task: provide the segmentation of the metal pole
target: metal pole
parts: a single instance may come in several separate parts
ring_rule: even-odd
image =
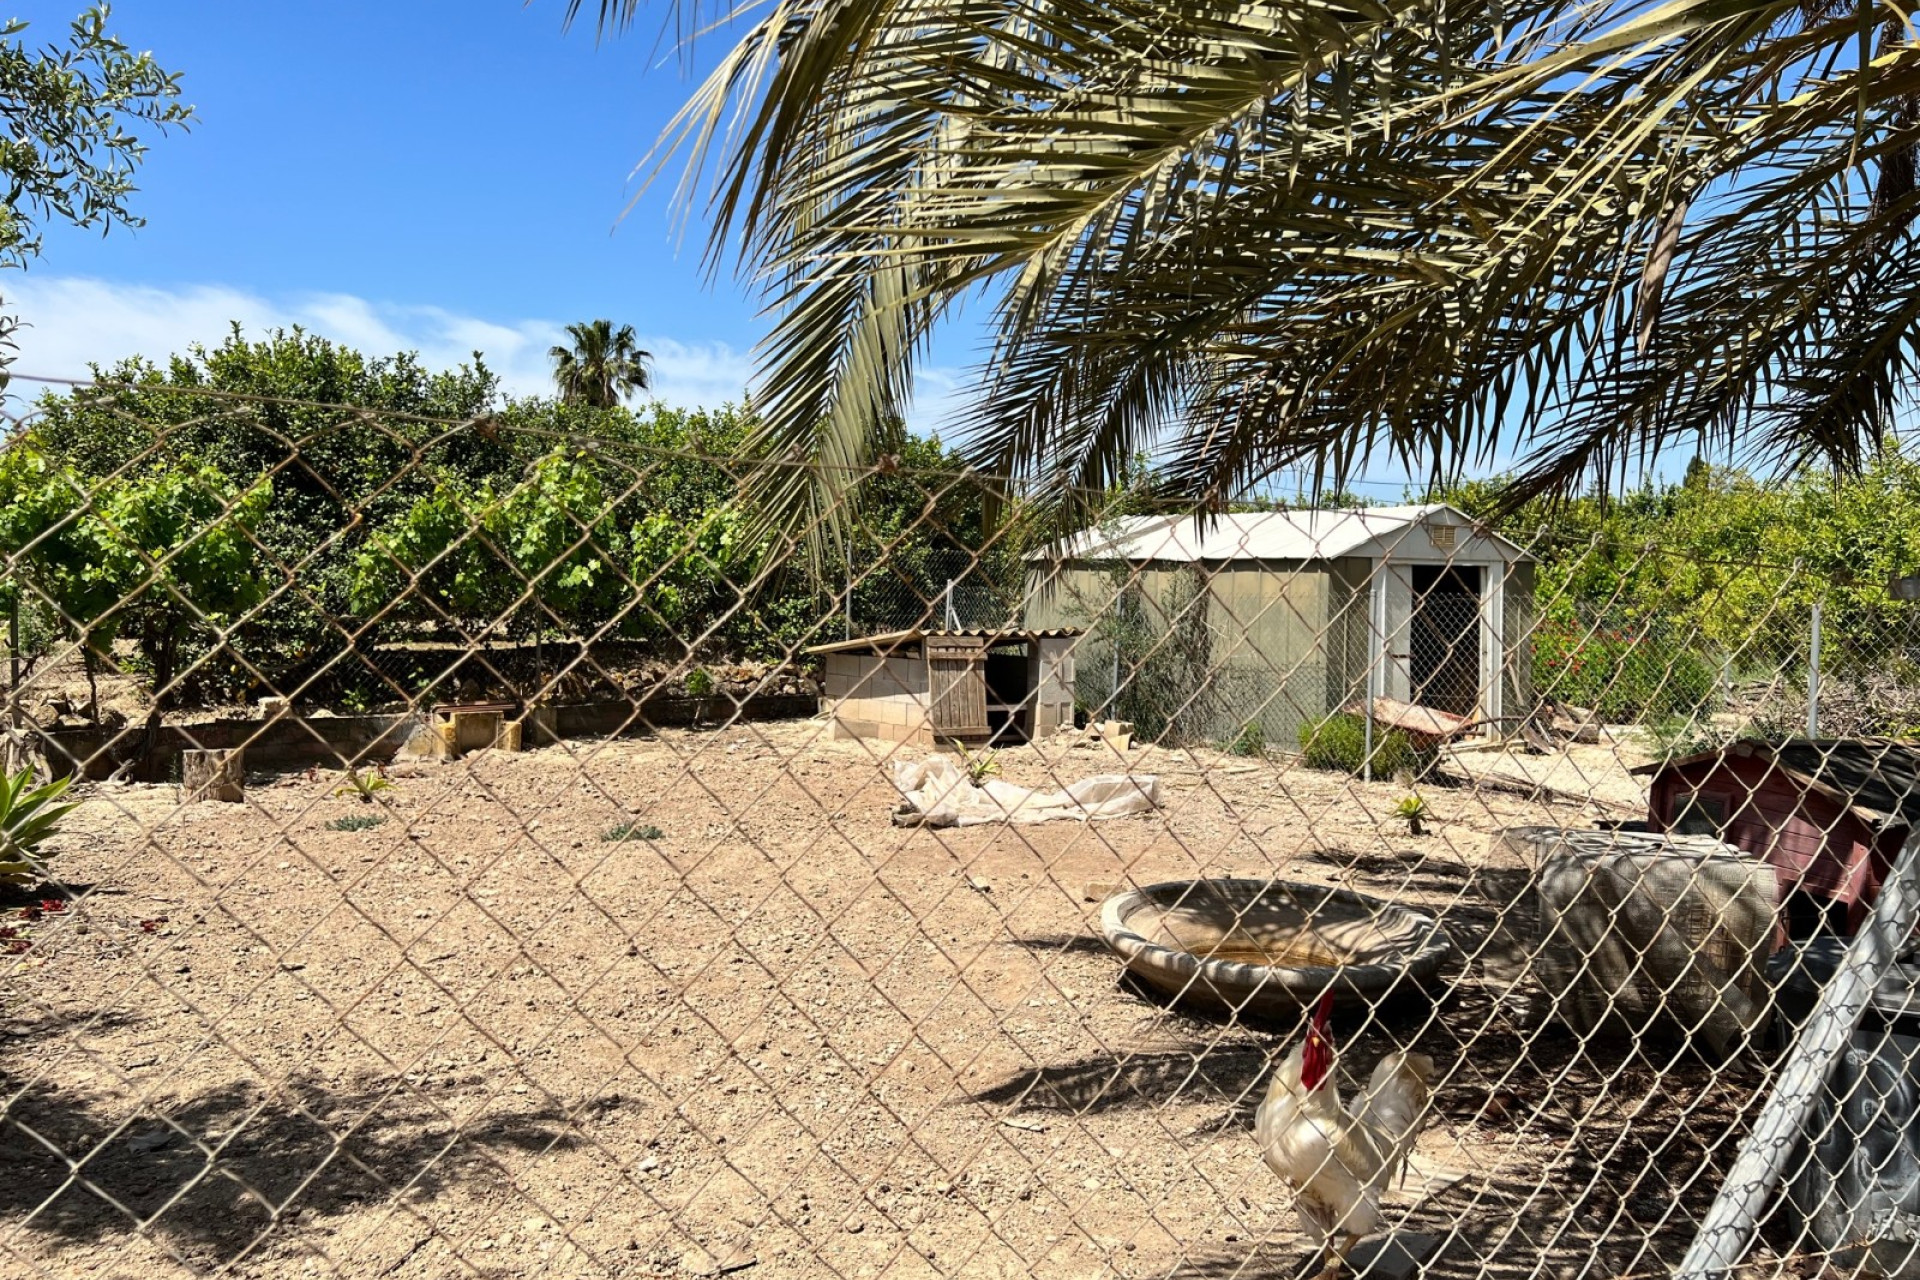
[[[1905,844],[1864,925],[1848,947],[1838,970],[1822,989],[1806,1026],[1800,1032],[1765,1103],[1675,1276],[1675,1280],[1704,1280],[1729,1273],[1744,1257],[1766,1205],[1797,1146],[1805,1138],[1804,1127],[1837,1058],[1850,1041],[1871,996],[1911,933],[1920,908],[1920,832],[1916,832]]]
[[[1817,738],[1819,734],[1819,724],[1818,709],[1820,686],[1822,605],[1816,601],[1812,606],[1809,656],[1807,733],[1810,738]]]
[[[1385,664],[1388,660],[1388,645],[1386,635],[1384,580],[1379,577],[1380,571],[1377,567],[1368,585],[1368,628],[1375,640],[1366,674],[1363,713],[1363,781],[1372,781],[1371,766],[1374,746],[1372,713],[1376,697],[1384,696]]]
[[[854,606],[853,595],[854,589],[850,546],[843,547],[846,576],[844,639],[852,639]]]
[[[17,590],[9,599],[8,618],[9,668],[10,678],[8,697],[8,715],[10,727],[15,730],[20,729],[20,688],[21,680],[19,646],[19,618]]]
[[[1364,754],[1363,759],[1363,780],[1371,781],[1371,764],[1373,756],[1373,722],[1372,717],[1373,697],[1369,694],[1363,713]]]
[[[947,582],[945,593],[945,625],[948,630],[958,630],[958,622],[954,604],[954,596],[955,580],[950,578]]]

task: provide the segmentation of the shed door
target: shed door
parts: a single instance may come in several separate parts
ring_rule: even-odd
[[[1413,702],[1459,716],[1471,716],[1480,710],[1482,665],[1481,620],[1481,570],[1479,566],[1416,566],[1411,569],[1414,594],[1409,631],[1409,660]]]
[[[929,672],[932,726],[936,737],[982,742],[989,736],[985,663],[986,651],[984,638],[975,637],[929,637],[924,643]]]

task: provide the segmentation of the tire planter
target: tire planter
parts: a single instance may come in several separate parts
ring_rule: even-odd
[[[1406,907],[1342,889],[1296,883],[1242,879],[1205,879],[1165,882],[1114,895],[1103,904],[1099,925],[1104,941],[1139,978],[1176,999],[1238,1014],[1295,1015],[1327,990],[1371,1004],[1433,979],[1453,954],[1452,944],[1433,917]]]

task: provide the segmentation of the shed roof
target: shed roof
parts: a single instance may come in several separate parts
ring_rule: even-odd
[[[1890,739],[1851,738],[1843,739],[1795,739],[1777,743],[1743,740],[1718,749],[1633,769],[1633,774],[1648,775],[1731,757],[1771,758],[1772,768],[1789,778],[1831,798],[1876,827],[1912,826],[1920,822],[1920,746]]]
[[[984,638],[991,642],[1006,641],[1029,641],[1037,639],[1070,638],[1082,634],[1082,629],[1070,627],[1046,629],[1006,628],[927,629],[913,628],[809,646],[804,652],[815,654],[842,652],[885,652],[930,638],[953,637]]]
[[[1526,559],[1526,551],[1447,504],[1433,503],[1354,509],[1303,509],[1272,512],[1228,514],[1201,521],[1190,515],[1128,517],[1109,527],[1080,532],[1056,548],[1030,553],[1028,560],[1081,559],[1141,561],[1305,561],[1379,552],[1391,548],[1416,526],[1452,526],[1481,541],[1503,559]]]

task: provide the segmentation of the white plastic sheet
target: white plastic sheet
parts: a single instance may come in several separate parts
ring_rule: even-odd
[[[1156,776],[1100,775],[1084,779],[1058,791],[1038,791],[990,778],[977,786],[954,759],[938,756],[922,761],[893,760],[889,765],[894,783],[920,818],[921,825],[940,827],[1004,822],[1026,824],[1063,820],[1079,821],[1135,816],[1160,806],[1160,787]]]

